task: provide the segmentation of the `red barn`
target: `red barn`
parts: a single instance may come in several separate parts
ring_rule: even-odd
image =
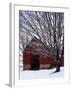
[[[54,59],[53,61],[52,57],[48,56],[43,46],[43,44],[40,40],[35,37],[34,37],[29,44],[24,50],[23,55],[23,70],[28,70],[33,69],[31,70],[35,69],[34,70],[38,69],[36,70],[41,69],[47,69],[51,67],[52,67],[53,63],[54,65]],[[64,64],[63,59],[63,57],[60,61],[60,63]]]

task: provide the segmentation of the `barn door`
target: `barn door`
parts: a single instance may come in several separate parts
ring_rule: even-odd
[[[39,59],[39,55],[35,54],[36,55],[32,55],[32,59],[31,70],[39,70],[40,64]]]

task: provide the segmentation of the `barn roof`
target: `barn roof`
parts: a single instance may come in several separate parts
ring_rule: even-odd
[[[33,38],[30,42],[25,49],[25,50],[29,52],[30,51],[31,52],[32,50],[33,54],[35,54],[47,55],[46,49],[45,49],[43,44],[44,44],[41,40],[35,37],[33,37]]]

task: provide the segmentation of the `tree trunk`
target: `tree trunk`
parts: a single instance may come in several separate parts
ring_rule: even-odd
[[[57,49],[56,60],[57,64],[56,62],[56,72],[59,72],[60,70],[60,66],[59,55],[59,49]]]
[[[56,66],[56,71],[54,72],[59,72],[60,70],[60,65],[59,62]]]

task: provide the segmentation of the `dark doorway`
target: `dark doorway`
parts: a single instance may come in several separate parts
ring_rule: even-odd
[[[39,60],[39,56],[40,55],[36,54],[32,56],[32,59],[31,70],[39,70],[40,65]]]

